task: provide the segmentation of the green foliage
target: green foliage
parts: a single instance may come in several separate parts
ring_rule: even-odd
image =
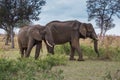
[[[85,45],[82,45],[80,46],[82,51],[83,55],[87,56],[88,58],[92,58],[96,57],[97,54],[95,52],[93,47]]]
[[[110,72],[107,72],[103,78],[105,80],[120,80],[120,70],[118,70],[113,73],[109,71]]]
[[[64,76],[62,75],[63,71],[61,70],[54,71],[53,72],[52,67],[59,65],[64,65],[66,64],[66,60],[64,56],[57,55],[53,56],[52,55],[48,55],[46,58],[38,60],[34,60],[33,58],[25,59],[27,58],[20,58],[16,60],[10,60],[4,59],[0,59],[0,80],[49,80],[47,79],[52,80],[63,80]]]
[[[104,80],[112,80],[112,77],[110,72],[109,72],[107,73],[106,73],[105,77],[104,75]]]
[[[120,10],[119,12],[120,7],[120,5],[119,7],[120,1],[118,0],[88,0],[86,1],[87,3],[87,9],[88,15],[88,19],[90,22],[93,18],[94,20],[95,18],[96,24],[98,27],[99,29],[100,27],[101,33],[100,31],[100,36],[104,36],[107,31],[115,27],[115,24],[113,22],[113,16],[115,16],[116,15],[119,19],[120,17]]]
[[[107,60],[109,60],[120,61],[120,48],[118,47],[108,47],[110,48],[99,47],[100,59]],[[84,45],[81,45],[81,49],[83,54],[89,58],[91,59],[96,58],[97,54],[95,52],[93,47]]]
[[[65,43],[67,44],[60,45],[55,47],[55,53],[60,54],[65,54],[69,55],[70,53],[70,47],[69,43]]]
[[[120,61],[120,48],[118,47],[112,47],[106,48],[102,47],[104,48],[99,48],[99,49],[101,56],[102,59],[107,59],[116,61]]]
[[[104,59],[102,60],[106,59],[111,60],[120,61],[120,48],[118,47],[110,47],[106,49],[105,47],[99,47],[99,50],[98,48],[100,55],[100,59]],[[90,59],[94,59],[98,57],[97,56],[96,52],[95,52],[93,47],[92,46],[84,45],[80,45],[81,50],[84,56],[86,56]],[[70,46],[67,42],[67,44],[61,45],[55,47],[55,53],[58,54],[65,54],[70,55]],[[77,55],[77,53],[74,54]]]
[[[35,21],[39,20],[39,15],[41,12],[42,6],[44,6],[46,2],[45,0],[0,0],[0,28],[5,30],[7,33],[8,34],[11,36],[11,43],[12,41],[11,47],[14,48],[14,35],[13,31],[16,26],[18,27],[19,25],[23,25],[23,23],[27,22],[29,23],[33,21],[31,20],[37,20]]]

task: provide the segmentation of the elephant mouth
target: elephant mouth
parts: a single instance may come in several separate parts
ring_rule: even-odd
[[[51,47],[53,47],[53,45],[51,44],[46,40],[47,45]]]

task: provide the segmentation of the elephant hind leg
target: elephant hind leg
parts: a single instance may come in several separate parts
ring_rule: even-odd
[[[70,43],[71,51],[69,60],[76,60],[74,57],[75,49],[72,45],[70,41]]]
[[[22,58],[24,57],[24,48],[20,48],[21,59]]]

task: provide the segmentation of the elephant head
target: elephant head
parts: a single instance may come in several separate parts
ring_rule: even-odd
[[[98,46],[98,39],[95,31],[92,24],[90,23],[81,23],[80,28],[79,26],[80,38],[82,37],[83,38],[87,38],[88,37],[94,40],[94,49],[97,54],[98,58],[99,57]]]
[[[42,26],[41,28],[41,25],[34,25],[34,27],[30,26],[32,27],[29,29],[28,33],[30,36],[31,37],[36,40],[41,41],[43,40],[45,32],[44,31],[45,27]]]
[[[49,27],[46,27],[44,31],[44,35],[45,33],[44,37],[44,41],[46,44],[46,45],[48,52],[54,54],[54,49],[53,51],[55,43],[54,42],[53,38],[52,33]]]

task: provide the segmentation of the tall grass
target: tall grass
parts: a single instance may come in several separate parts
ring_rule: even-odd
[[[120,38],[118,35],[117,37],[113,36],[106,36],[102,43],[99,44],[100,49],[102,56],[103,59],[108,59],[113,60],[120,61]]]

